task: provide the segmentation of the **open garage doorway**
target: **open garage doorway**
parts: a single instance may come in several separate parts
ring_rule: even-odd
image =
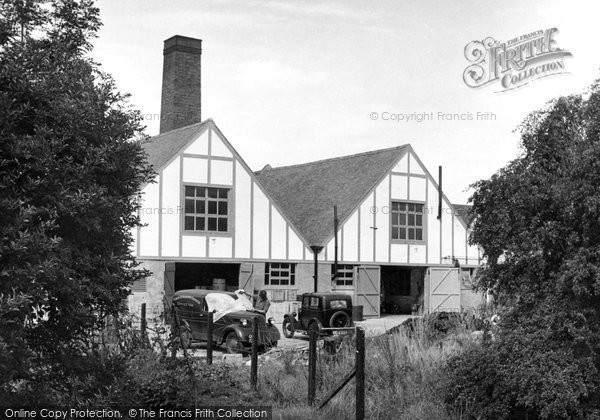
[[[239,283],[240,264],[204,263],[178,263],[175,264],[174,287],[175,291],[185,289],[202,289],[226,291],[234,291],[238,289]]]
[[[417,315],[422,314],[424,302],[424,275],[427,268],[421,267],[381,266],[381,309],[382,315],[389,314],[410,314]]]

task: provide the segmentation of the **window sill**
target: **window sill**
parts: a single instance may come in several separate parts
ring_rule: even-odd
[[[185,231],[185,229],[182,233],[183,236],[202,236],[227,237],[231,237],[233,236],[233,232],[224,232],[202,231]]]
[[[427,245],[427,241],[423,240],[409,240],[395,239],[391,239],[391,243],[394,244],[398,244],[417,245]]]

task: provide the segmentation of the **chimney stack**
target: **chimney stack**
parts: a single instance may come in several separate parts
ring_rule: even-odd
[[[160,134],[182,127],[201,122],[201,64],[202,40],[176,35],[164,41],[164,52],[161,107]]]

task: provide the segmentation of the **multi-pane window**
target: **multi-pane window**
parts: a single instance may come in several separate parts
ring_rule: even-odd
[[[338,264],[337,267],[337,273],[333,272],[335,271],[334,265],[331,266],[332,276],[335,275],[335,282],[336,286],[353,286],[354,270],[354,265]]]
[[[228,232],[229,189],[221,188],[190,186],[185,186],[185,231],[192,231],[217,232]]]
[[[275,285],[280,286],[295,285],[295,264],[285,263],[265,263],[265,285]]]
[[[422,204],[398,202],[392,202],[391,213],[392,217],[391,226],[391,234],[393,240],[408,240],[423,241],[423,231],[424,205]]]

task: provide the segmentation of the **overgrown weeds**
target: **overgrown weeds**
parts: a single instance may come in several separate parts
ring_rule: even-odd
[[[366,391],[365,404],[368,417],[374,419],[458,419],[466,417],[465,413],[446,403],[448,377],[444,369],[446,362],[454,356],[477,345],[478,339],[470,334],[475,327],[473,313],[441,320],[432,318],[418,319],[402,328],[395,328],[387,334],[368,339],[366,345]],[[270,400],[275,406],[276,418],[307,418],[306,404],[308,381],[308,368],[306,360],[300,353],[290,350],[261,366],[259,390],[263,398]],[[355,348],[352,336],[341,341],[334,355],[329,355],[321,349],[318,354],[317,379],[317,404],[353,369],[355,361]],[[354,379],[320,410],[312,409],[310,418],[345,419],[354,417]]]

